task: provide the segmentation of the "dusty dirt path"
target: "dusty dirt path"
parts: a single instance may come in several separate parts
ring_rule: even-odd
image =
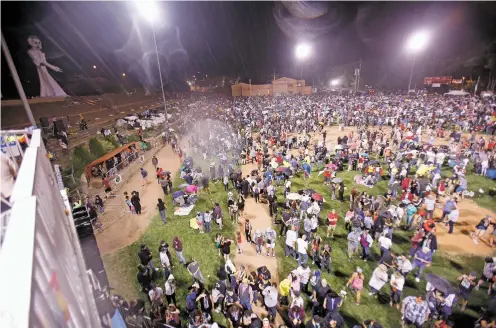
[[[143,166],[149,173],[149,184],[145,187],[141,187],[141,176],[138,170],[119,190],[120,196],[124,202],[123,194],[126,190],[129,194],[134,190],[139,191],[142,208],[142,215],[136,215],[127,214],[104,227],[103,232],[96,234],[98,246],[102,255],[115,252],[119,249],[127,246],[137,240],[145,231],[150,221],[151,216],[157,213],[156,207],[157,199],[164,196],[163,192],[155,177],[154,168],[150,159]],[[159,162],[158,166],[166,170],[170,170],[172,177],[177,173],[180,167],[179,159],[170,146],[164,146],[156,155]],[[120,210],[119,206],[116,211]]]
[[[460,212],[460,216],[458,221],[455,225],[453,234],[448,234],[448,228],[445,224],[437,223],[436,233],[440,251],[456,254],[463,254],[481,256],[492,256],[496,253],[496,249],[489,246],[489,237],[492,232],[490,228],[479,240],[479,244],[475,244],[470,237],[470,233],[474,231],[475,227],[484,216],[492,214],[493,218],[495,214],[489,210],[478,206],[473,200],[465,199],[458,202]],[[435,214],[435,218],[440,218],[442,214],[442,209],[436,209]]]
[[[242,234],[243,243],[242,246],[243,253],[235,255],[234,263],[238,268],[242,265],[246,267],[249,271],[255,270],[259,267],[265,265],[271,273],[272,281],[278,283],[279,283],[278,272],[278,266],[277,257],[266,257],[266,247],[263,248],[263,255],[257,256],[254,245],[246,242],[246,236],[244,232],[244,219],[246,218],[250,220],[254,232],[259,229],[262,233],[267,228],[272,225],[272,220],[269,214],[268,204],[256,203],[253,197],[249,197],[245,203],[245,209],[241,225],[239,226]],[[251,171],[256,168],[256,164],[248,164],[242,166],[243,176],[249,175]],[[254,311],[259,315],[267,316],[267,313],[262,306],[253,306]],[[284,323],[284,322],[278,312],[276,320],[276,327]],[[276,232],[277,235],[279,231],[276,226],[272,226]],[[278,237],[275,242],[284,242]],[[276,256],[282,256],[282,254],[276,254]]]
[[[438,224],[437,231],[438,242],[441,250],[449,253],[465,255],[487,256],[496,254],[496,250],[488,246],[489,238],[491,230],[487,231],[478,244],[475,244],[470,237],[470,233],[485,215],[491,215],[494,217],[496,214],[487,209],[480,207],[473,201],[469,199],[464,199],[459,202],[460,210],[460,219],[456,225],[454,234],[448,234],[448,228],[443,224]],[[345,127],[343,131],[339,131],[337,126],[327,126],[324,128],[327,133],[326,144],[330,144],[332,149],[337,143],[337,139],[339,136],[343,137],[352,131],[356,136],[356,127]],[[313,145],[314,141],[323,142],[322,132],[310,132],[311,139],[310,144]],[[448,138],[436,138],[434,144],[437,145],[446,145],[450,142]],[[391,131],[391,127],[385,126],[382,131],[389,137]],[[442,216],[442,209],[437,209],[435,213],[436,217]],[[256,167],[247,165],[245,176],[250,170]],[[424,141],[428,138],[426,132],[425,128],[422,136]],[[300,134],[291,133],[287,137],[298,136]],[[470,136],[466,133],[463,133],[463,137]],[[297,155],[297,150],[293,150],[292,153]],[[375,128],[371,130],[379,130]]]

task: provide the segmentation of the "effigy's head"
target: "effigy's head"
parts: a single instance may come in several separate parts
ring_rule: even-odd
[[[37,36],[29,36],[27,40],[28,44],[33,48],[40,50],[42,49],[42,44],[40,40]]]

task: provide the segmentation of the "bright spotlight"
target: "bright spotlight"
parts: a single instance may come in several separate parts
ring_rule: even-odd
[[[338,85],[339,83],[339,79],[335,79],[331,81],[331,85],[334,86]]]
[[[96,65],[93,65],[93,69],[96,69],[97,68]]]
[[[424,31],[420,31],[411,35],[408,40],[406,46],[408,51],[415,52],[417,52],[423,50],[426,46],[428,42],[429,38],[429,36],[428,32]]]
[[[307,44],[298,44],[295,49],[295,55],[297,59],[303,59],[307,58],[310,54],[311,50],[310,46]]]
[[[154,23],[158,18],[159,12],[155,1],[149,0],[146,0],[142,1],[135,1],[136,8],[137,8],[143,18],[147,20],[151,23]]]
[[[124,73],[122,73],[122,76],[125,77],[127,75]]]

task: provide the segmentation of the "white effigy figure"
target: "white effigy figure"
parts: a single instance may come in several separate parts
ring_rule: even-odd
[[[33,61],[37,68],[40,84],[40,97],[51,97],[60,96],[58,97],[66,96],[66,94],[55,80],[52,78],[47,69],[47,67],[57,72],[63,72],[60,68],[53,65],[47,63],[45,55],[42,49],[42,44],[40,40],[37,36],[30,36],[27,41],[31,48],[28,52],[29,55]]]

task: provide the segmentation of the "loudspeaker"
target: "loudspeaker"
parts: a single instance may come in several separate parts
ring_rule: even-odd
[[[42,128],[49,128],[49,121],[47,117],[41,117],[40,119],[40,123]]]
[[[63,120],[58,120],[54,122],[55,128],[56,131],[58,132],[62,132],[62,131],[66,132],[66,128],[64,123]]]

